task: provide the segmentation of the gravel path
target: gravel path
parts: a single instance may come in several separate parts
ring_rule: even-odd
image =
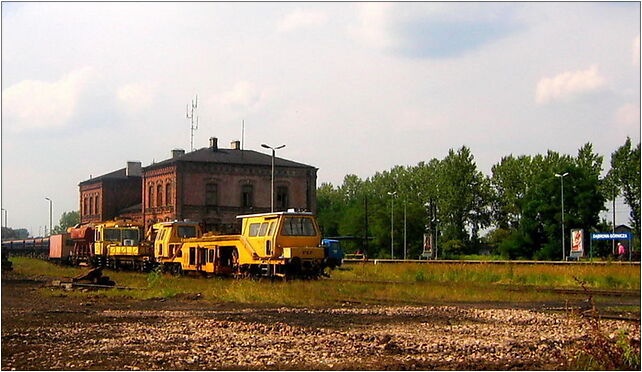
[[[9,285],[3,282],[2,302],[2,370],[21,369],[78,369],[127,370],[168,369],[174,370],[253,369],[502,369],[562,369],[575,344],[584,337],[584,320],[565,313],[550,313],[526,309],[483,308],[452,306],[349,306],[334,308],[282,308],[216,304],[201,300],[138,301],[103,299],[85,300],[73,297],[47,298],[27,283]],[[632,329],[632,323],[608,320],[601,324],[609,333],[622,328]]]

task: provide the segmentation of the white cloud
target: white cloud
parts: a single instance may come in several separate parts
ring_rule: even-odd
[[[632,55],[633,65],[635,66],[639,66],[640,64],[640,35],[639,35],[633,40],[632,47]]]
[[[296,10],[288,14],[277,23],[277,32],[287,32],[303,28],[316,27],[325,24],[327,20],[327,16],[324,12],[309,10]]]
[[[570,71],[561,73],[553,77],[541,79],[537,84],[536,93],[536,102],[539,104],[545,104],[554,101],[565,100],[576,96],[595,91],[603,87],[605,83],[605,79],[599,74],[597,65],[593,65],[586,70]]]
[[[121,86],[117,91],[117,98],[122,105],[130,111],[141,111],[151,107],[155,95],[153,87],[149,84],[145,83],[132,83]]]
[[[256,104],[261,99],[261,94],[253,84],[247,81],[240,81],[234,84],[232,89],[226,92],[221,95],[221,104],[229,106],[233,106],[250,107]]]
[[[623,105],[616,110],[615,115],[615,123],[626,126],[639,126],[640,122],[640,105],[633,103],[629,103]]]
[[[396,46],[399,42],[394,36],[391,30],[393,20],[391,16],[394,4],[390,3],[376,2],[378,3],[365,3],[359,4],[358,13],[358,24],[349,28],[348,32],[356,39],[371,47],[384,49]]]
[[[36,80],[23,80],[7,88],[2,92],[3,108],[3,121],[8,127],[17,131],[66,126],[77,110],[78,102],[94,74],[91,68],[86,67],[68,73],[55,82],[51,82]]]

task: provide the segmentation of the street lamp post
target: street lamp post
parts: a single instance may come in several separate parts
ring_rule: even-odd
[[[565,242],[564,221],[564,194],[563,181],[564,177],[568,175],[568,172],[566,172],[562,174],[555,174],[555,176],[560,178],[561,182],[561,202],[562,214],[561,218],[562,228],[561,235],[562,233],[562,260],[566,260],[565,247]]]
[[[396,191],[394,192],[388,192],[388,195],[392,196],[391,197],[391,259],[394,259],[394,208],[394,199],[397,193]]]
[[[403,257],[405,261],[407,258],[407,222],[406,207],[406,203],[404,199],[404,252]]]
[[[46,197],[44,198],[49,201],[49,235],[53,234],[52,233],[52,201],[50,198]]]
[[[264,144],[261,144],[262,147],[267,148],[272,150],[272,158],[271,169],[272,167],[271,174],[271,212],[274,212],[274,185],[275,165],[275,151],[284,147],[286,145],[282,145],[277,147],[272,147],[268,145]]]

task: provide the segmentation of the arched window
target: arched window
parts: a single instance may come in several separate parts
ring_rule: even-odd
[[[99,213],[99,196],[96,196],[94,200],[94,213],[97,214]]]
[[[90,215],[93,215],[94,213],[94,209],[93,198],[94,200],[93,196],[90,196],[89,199],[89,211]]]
[[[153,193],[154,189],[153,185],[150,185],[148,189],[148,206],[149,208],[153,207]]]
[[[166,205],[172,205],[171,188],[171,184],[169,183],[167,183],[165,187],[165,199]]]
[[[157,186],[157,195],[156,193],[157,201],[157,206],[161,206],[163,205],[162,200],[163,193],[162,190],[162,185],[160,184],[158,185]]]
[[[86,196],[83,201],[83,213],[84,215],[88,215],[89,214],[88,199]]]

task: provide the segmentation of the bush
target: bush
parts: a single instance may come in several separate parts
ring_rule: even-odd
[[[445,257],[450,257],[465,254],[465,246],[462,241],[457,239],[453,239],[446,242],[442,245],[442,252]]]

